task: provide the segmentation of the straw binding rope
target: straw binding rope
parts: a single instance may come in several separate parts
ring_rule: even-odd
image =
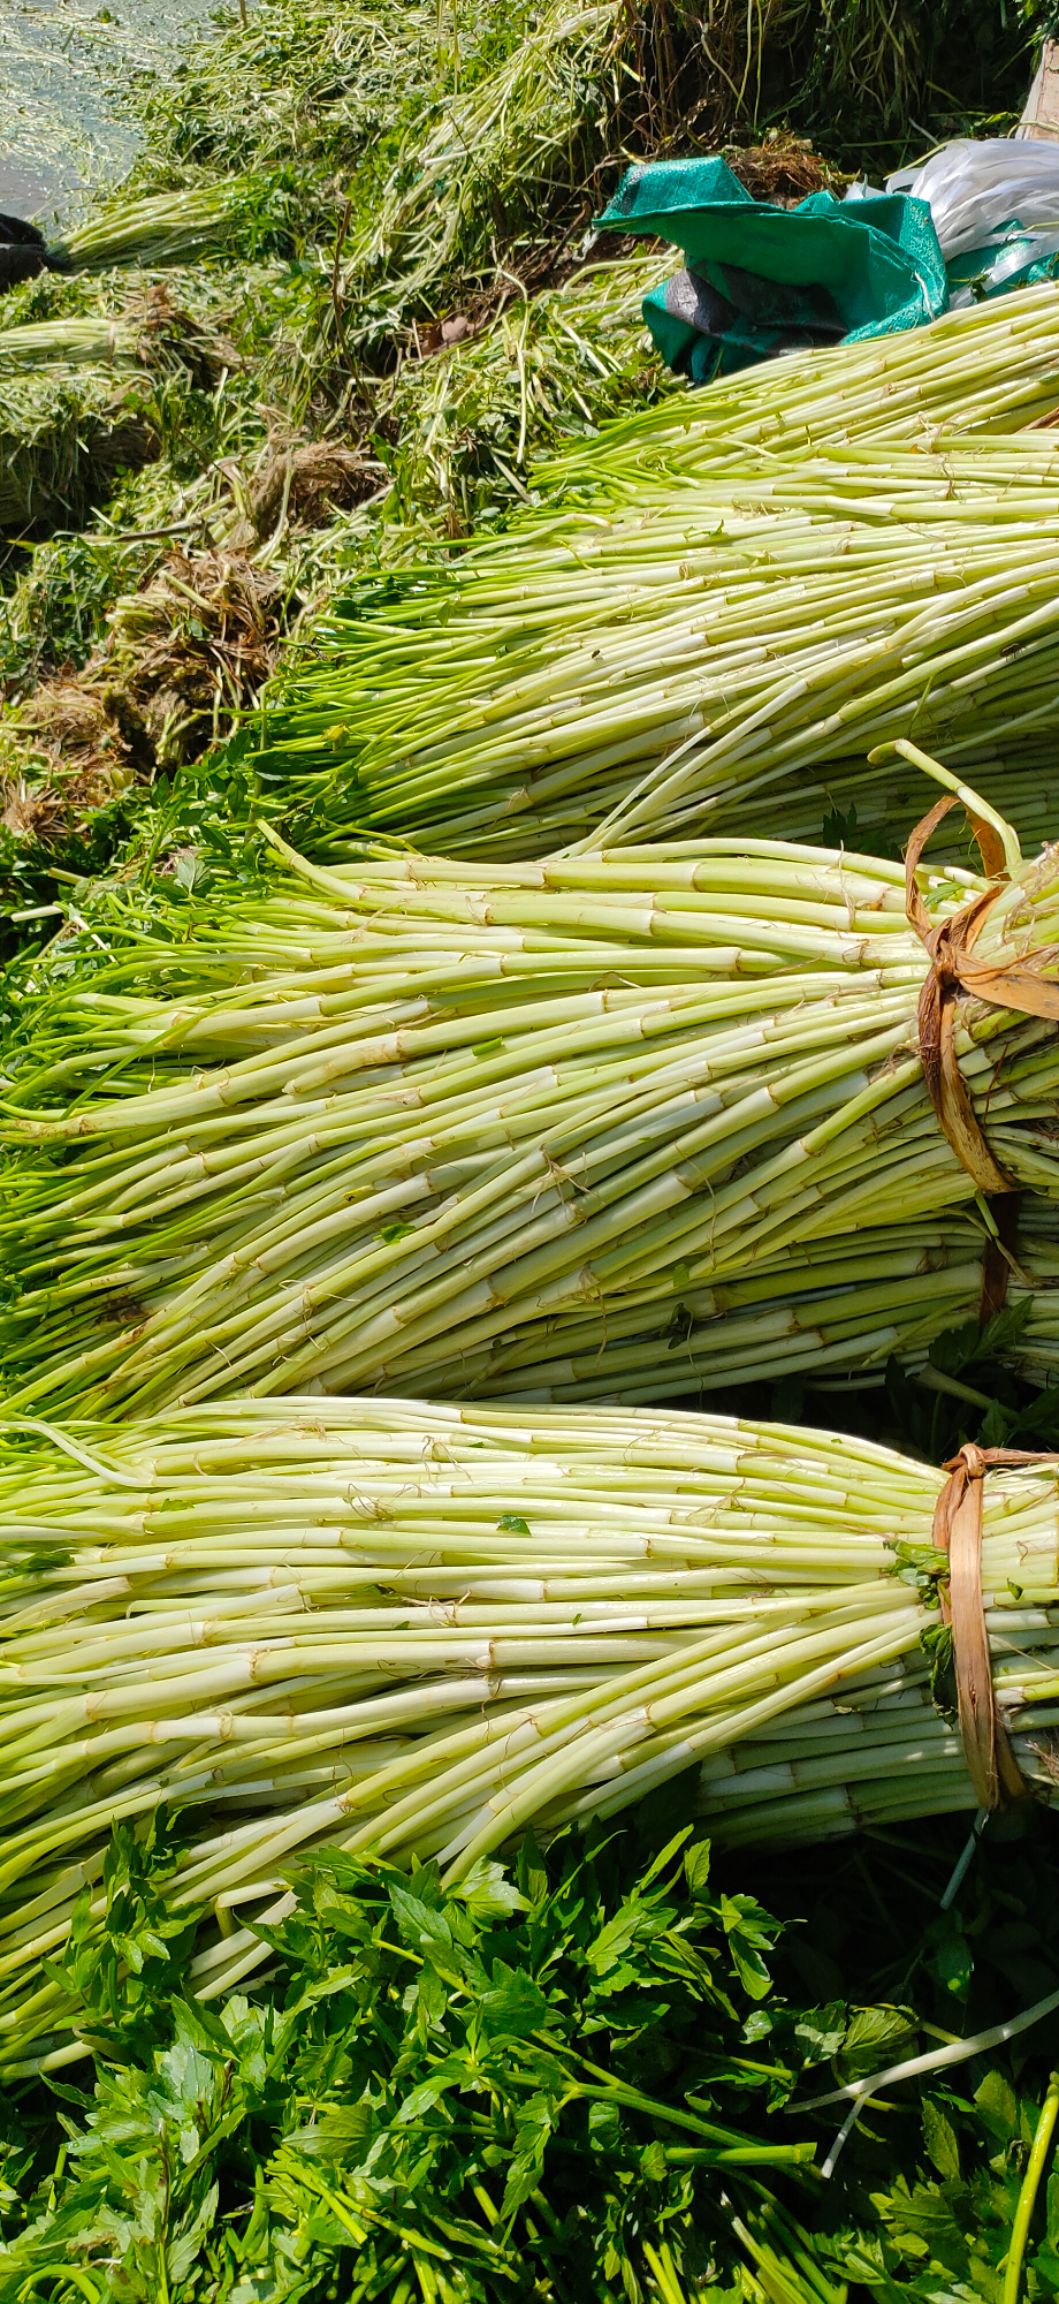
[[[957,803],[957,795],[945,795],[919,823],[909,841],[905,856],[907,913],[932,962],[918,1004],[918,1027],[923,1074],[939,1124],[972,1181],[994,1204],[997,1230],[986,1244],[979,1315],[983,1323],[1002,1309],[1014,1254],[1019,1208],[1018,1187],[996,1159],[984,1134],[959,1065],[955,1043],[956,1001],[963,995],[1050,1021],[1059,1021],[1059,985],[1044,982],[1040,972],[1045,956],[1006,967],[979,964],[970,957],[980,929],[1007,878],[999,834],[964,803],[991,886],[946,921],[931,923],[915,877],[924,848],[940,822]],[[940,1592],[941,1618],[951,1628],[958,1719],[965,1758],[980,1811],[991,1812],[1032,1797],[995,1698],[982,1589],[981,1557],[984,1477],[988,1469],[1059,1462],[1054,1454],[967,1445],[943,1467],[950,1476],[939,1494],[934,1517],[934,1546],[948,1558],[948,1577]]]
[[[933,1521],[935,1547],[948,1558],[948,1576],[939,1593],[942,1621],[951,1627],[958,1720],[966,1762],[980,1811],[993,1812],[1032,1797],[1032,1788],[1023,1776],[995,1697],[982,1591],[981,1560],[984,1477],[988,1469],[1059,1463],[1055,1453],[980,1447],[969,1442],[943,1467],[950,1475],[938,1498]]]
[[[995,1006],[1059,1023],[1059,984],[1043,981],[1040,970],[1046,955],[1038,955],[1035,962],[1000,966],[977,963],[970,956],[986,915],[1000,893],[1006,877],[1002,847],[995,830],[967,808],[984,867],[993,884],[955,914],[937,924],[930,922],[915,876],[924,847],[942,818],[958,803],[954,794],[939,800],[914,830],[905,854],[907,916],[923,942],[932,963],[919,1000],[918,1027],[923,1072],[937,1118],[949,1142],[977,1189],[988,1195],[1007,1195],[1016,1189],[1014,1181],[995,1159],[978,1119],[958,1061],[955,1044],[956,1002],[960,996],[973,996]]]

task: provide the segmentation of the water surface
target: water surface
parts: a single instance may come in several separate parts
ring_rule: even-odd
[[[136,76],[147,69],[163,73],[198,26],[218,13],[218,0],[0,0],[0,208],[51,224],[84,206],[86,194],[118,179],[136,152],[139,136],[134,97]]]

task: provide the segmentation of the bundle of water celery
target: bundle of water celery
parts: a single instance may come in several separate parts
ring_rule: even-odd
[[[939,433],[1006,435],[1053,422],[1059,402],[1059,295],[1050,281],[946,314],[927,328],[792,354],[653,406],[637,408],[606,426],[599,441],[573,445],[535,470],[535,486],[554,497],[579,496],[592,503],[635,495],[645,477],[665,476],[698,482],[720,465],[746,466],[749,453],[764,449],[770,458],[799,459],[825,442],[838,449],[872,441],[893,450],[918,441],[929,446]]]
[[[200,1993],[220,1993],[268,1957],[256,1925],[291,1908],[286,1871],[300,1850],[324,1843],[406,1859],[432,1852],[469,1893],[480,1864],[523,1829],[610,1814],[695,1769],[703,1813],[722,1836],[788,1839],[1051,1790],[1059,1699],[1056,1464],[973,1468],[960,1493],[980,1508],[982,1602],[958,1611],[954,1521],[950,1588],[943,1473],[861,1440],[722,1419],[605,1409],[541,1411],[305,1400],[217,1403],[140,1423],[0,1426],[0,2069],[16,2075],[78,2054],[76,1999],[57,1972],[75,1912],[81,1942],[103,1915],[102,1861],[112,1825],[166,1809],[182,1840],[165,1892],[201,1926],[191,1975]],[[967,1656],[984,1636],[994,1695],[978,1690],[979,1745],[963,1715]],[[952,1680],[937,1668],[941,1614],[951,1613]]]
[[[983,787],[1034,845],[1052,834],[1046,794],[1059,726],[1059,444],[1051,431],[896,449],[889,440],[786,457],[757,452],[686,475],[640,476],[627,502],[545,507],[494,539],[363,585],[320,620],[311,647],[268,697],[258,763],[265,806],[297,820],[299,842],[315,855],[337,852],[354,832],[379,831],[450,856],[520,858],[575,844],[605,845],[723,830],[818,841],[830,823],[850,842],[896,852],[921,806],[915,777],[878,748],[902,738],[943,749],[950,768]]]
[[[813,1285],[807,1254],[829,1274],[862,1245],[876,1272],[891,1239],[896,1323],[925,1232],[943,1262],[981,1258],[990,1221],[981,1176],[1043,1204],[1059,1200],[1059,854],[1024,865],[1008,833],[1010,876],[993,880],[919,867],[922,920],[910,922],[902,868],[876,860],[761,842],[661,846],[486,868],[405,857],[313,869],[289,855],[284,877],[204,894],[115,892],[41,963],[7,1032],[0,1122],[3,1387],[10,1405],[111,1414],[244,1391],[563,1392],[557,1362],[606,1398],[611,1360],[622,1395],[656,1392],[667,1349],[757,1281],[774,1308]],[[919,1004],[937,974],[926,940],[974,905],[973,964],[985,992],[953,1003],[948,1088],[925,1074]],[[978,1150],[954,1147],[944,1096],[963,1101]],[[845,1364],[857,1359],[865,1318],[855,1306]]]

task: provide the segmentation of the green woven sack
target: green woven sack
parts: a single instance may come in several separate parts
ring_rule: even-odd
[[[944,310],[949,296],[946,270],[928,206],[904,194],[877,194],[842,203],[826,192],[813,193],[789,210],[753,200],[721,157],[633,166],[599,222],[599,228],[670,240],[684,252],[686,268],[648,295],[643,306],[646,323],[667,365],[699,382],[799,345],[873,336],[922,325]]]

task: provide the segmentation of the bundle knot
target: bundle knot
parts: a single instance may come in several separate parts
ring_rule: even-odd
[[[1042,972],[1047,963],[1059,964],[1059,954],[1041,951],[1031,960],[1002,965],[978,963],[970,956],[985,918],[1006,884],[1005,858],[997,831],[952,794],[940,799],[914,830],[905,854],[906,911],[932,962],[918,1002],[918,1033],[924,1077],[939,1124],[977,1190],[991,1197],[1015,1192],[1016,1182],[996,1159],[982,1129],[959,1064],[955,1043],[956,1003],[961,996],[973,996],[993,1006],[1059,1023],[1059,982],[1046,980]],[[958,912],[938,924],[931,921],[915,878],[924,847],[945,815],[959,803],[967,809],[990,884]]]
[[[948,1556],[948,1577],[939,1594],[942,1620],[951,1627],[958,1720],[965,1759],[979,1809],[989,1812],[1012,1806],[1033,1794],[1022,1773],[995,1697],[982,1588],[982,1531],[984,1478],[989,1469],[1059,1463],[1055,1453],[981,1447],[969,1442],[944,1466],[950,1477],[938,1495],[933,1528],[935,1548]]]

